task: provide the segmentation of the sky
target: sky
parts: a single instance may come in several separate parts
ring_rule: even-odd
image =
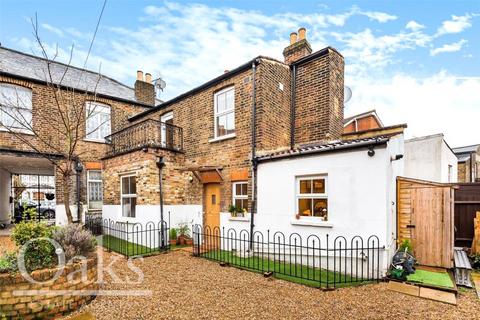
[[[260,55],[264,55],[283,60],[282,52],[289,42],[289,34],[301,27],[307,28],[307,38],[315,52],[329,45],[337,49],[345,58],[345,84],[353,90],[352,99],[345,104],[345,117],[375,108],[385,125],[408,123],[407,138],[442,133],[451,147],[480,143],[480,1],[420,1],[297,1],[212,1],[108,0],[86,64],[88,68],[112,77],[132,87],[138,69],[165,80],[167,85],[161,96],[161,100],[168,100]],[[52,57],[58,45],[58,60],[67,62],[73,45],[73,65],[83,68],[104,0],[62,1],[40,0],[0,0],[0,41],[2,46],[30,53],[40,53],[33,36],[31,19],[37,15],[41,39]]]

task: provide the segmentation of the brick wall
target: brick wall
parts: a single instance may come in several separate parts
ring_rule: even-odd
[[[343,131],[343,114],[344,63],[343,58],[339,53],[328,47],[328,52],[324,55],[318,58],[297,66],[297,72],[295,94],[295,145],[302,145],[318,142],[322,142],[340,139]]]
[[[52,281],[49,281],[58,269],[45,269],[32,272],[31,277],[41,284],[31,283],[24,279],[20,274],[12,275],[8,273],[0,274],[0,285],[2,289],[0,293],[0,318],[5,317],[8,319],[55,319],[77,309],[82,305],[93,299],[95,296],[85,295],[67,295],[63,293],[55,293],[54,290],[84,290],[93,291],[98,290],[97,275],[97,263],[96,258],[87,259],[87,266],[86,279],[82,279],[81,265],[77,264],[66,266],[61,276]],[[48,295],[43,294],[27,295],[18,295],[18,293],[26,290],[36,290],[49,291]]]
[[[65,129],[62,129],[60,114],[57,110],[57,105],[55,101],[54,89],[44,84],[35,83],[4,76],[0,76],[0,83],[9,83],[18,85],[32,89],[32,118],[34,130],[43,138],[40,139],[34,135],[22,134],[23,139],[26,139],[29,143],[25,143],[14,134],[0,130],[0,148],[11,149],[21,151],[34,151],[38,149],[43,152],[58,153],[55,149],[48,145],[45,141],[54,146],[64,146],[66,139],[64,135]],[[110,106],[111,118],[111,127],[113,132],[127,125],[129,116],[145,110],[145,108],[131,104],[101,97],[96,97],[81,93],[72,94],[70,90],[61,90],[59,97],[61,102],[60,104],[62,108],[69,108],[72,113],[73,108],[80,108],[88,101],[95,101]],[[78,153],[82,162],[100,162],[105,153],[106,145],[102,143],[81,140],[78,145]],[[57,171],[56,178],[56,193],[57,203],[63,203],[63,186]],[[82,180],[81,197],[82,202],[86,204],[86,170],[81,175]],[[84,135],[85,129],[85,119],[82,119],[82,123],[81,129]],[[72,177],[71,191],[75,190],[74,177]],[[76,195],[72,192],[71,197],[71,201],[76,200]],[[30,147],[29,144],[35,145],[35,149]]]

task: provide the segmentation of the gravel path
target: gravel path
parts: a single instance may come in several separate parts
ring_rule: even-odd
[[[79,311],[90,311],[99,319],[210,319],[214,318],[231,319],[251,318],[260,319],[284,318],[311,319],[480,319],[480,302],[472,290],[461,292],[458,297],[458,307],[404,295],[387,290],[385,283],[336,290],[327,292],[297,284],[271,278],[265,279],[262,275],[229,267],[222,267],[216,263],[193,257],[182,251],[176,251],[148,258],[134,263],[144,272],[145,277],[142,284],[136,285],[115,284],[111,283],[103,285],[103,289],[131,289],[152,290],[153,295],[145,297],[132,297],[100,296]],[[138,279],[137,275],[128,268],[125,258],[119,258],[113,270],[121,278],[128,276],[132,279]],[[118,255],[105,253],[104,258],[106,263]],[[111,276],[106,276],[105,281],[111,281]]]
[[[0,236],[0,255],[4,252],[11,252],[15,251],[16,247],[14,243],[10,238],[9,236]]]

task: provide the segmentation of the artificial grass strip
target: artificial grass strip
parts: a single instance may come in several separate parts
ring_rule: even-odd
[[[446,272],[436,272],[424,270],[416,270],[414,274],[407,276],[407,280],[412,282],[429,285],[448,288],[454,288],[454,285],[448,273]]]

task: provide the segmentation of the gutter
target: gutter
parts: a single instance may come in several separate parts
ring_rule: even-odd
[[[337,146],[333,145],[320,149],[316,149],[304,151],[299,151],[295,153],[280,154],[268,156],[265,156],[257,158],[257,162],[265,162],[281,160],[298,157],[307,156],[311,156],[323,153],[327,153],[339,151],[343,151],[356,149],[374,146],[386,145],[390,138],[383,138],[372,141],[360,142],[353,144],[346,144]]]

